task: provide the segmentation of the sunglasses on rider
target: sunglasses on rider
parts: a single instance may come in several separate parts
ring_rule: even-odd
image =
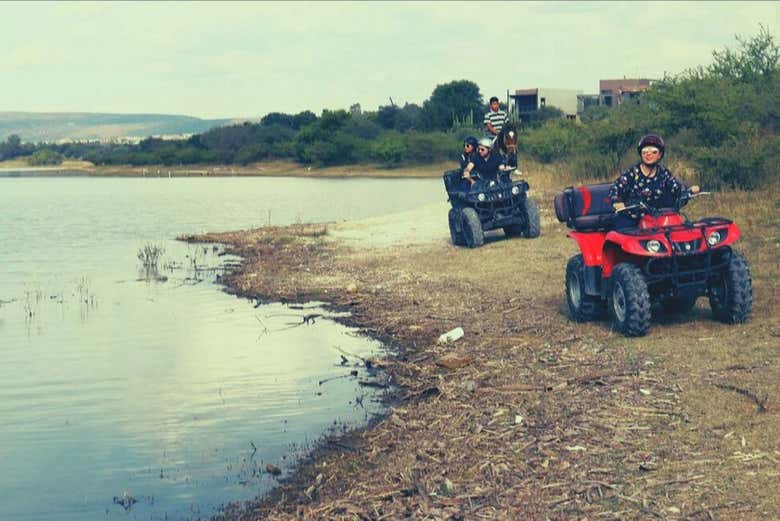
[[[646,148],[642,148],[641,153],[644,154],[656,154],[661,153],[659,149],[655,147],[644,147]]]
[[[488,151],[488,148],[483,146],[479,146],[478,149],[480,151]]]

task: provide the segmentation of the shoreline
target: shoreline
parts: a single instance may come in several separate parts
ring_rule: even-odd
[[[778,225],[771,211],[748,215],[753,194],[721,194],[698,210],[732,217],[744,228],[741,249],[751,260],[755,299],[753,318],[745,325],[728,326],[713,321],[704,298],[688,316],[656,319],[647,338],[627,339],[612,333],[607,322],[576,324],[566,319],[561,272],[574,248],[548,204],[552,190],[532,191],[542,210],[543,233],[539,240],[507,239],[496,233],[475,251],[449,245],[445,202],[397,216],[334,224],[310,224],[184,237],[190,241],[220,242],[245,259],[242,268],[225,278],[230,291],[256,298],[292,302],[315,299],[352,314],[345,320],[373,337],[389,340],[395,348],[380,362],[400,392],[386,417],[361,430],[321,442],[269,496],[229,506],[213,520],[366,518],[497,519],[554,519],[606,516],[627,518],[658,517],[698,519],[711,509],[724,516],[759,520],[780,516],[780,500],[769,491],[780,473],[780,447],[773,434],[780,426],[777,406],[760,415],[750,400],[715,385],[726,385],[780,396],[780,319],[772,312],[780,303],[779,266],[771,261],[774,246],[762,240],[760,229]],[[440,334],[462,325],[466,337],[446,346],[435,343]]]
[[[17,177],[146,177],[172,178],[177,177],[279,177],[324,178],[370,177],[383,178],[421,178],[438,177],[445,171],[453,167],[454,162],[444,162],[431,165],[408,165],[393,169],[383,168],[374,164],[359,164],[328,167],[313,167],[287,161],[276,161],[256,163],[247,166],[233,165],[150,166],[144,167],[137,167],[125,165],[109,166],[97,166],[81,161],[66,161],[62,165],[34,167],[14,162],[4,164],[0,161],[0,178]]]

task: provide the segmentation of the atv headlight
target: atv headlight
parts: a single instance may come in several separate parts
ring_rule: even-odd
[[[478,201],[483,202],[486,200],[486,195],[483,193],[479,193],[477,196]]]
[[[511,193],[514,195],[518,195],[520,192],[519,186],[513,186],[511,189]]]
[[[707,242],[710,246],[714,246],[718,244],[723,238],[720,232],[716,230],[717,231],[712,231],[707,237]]]
[[[658,253],[664,250],[664,248],[660,241],[656,240],[649,240],[644,245],[646,250],[651,253]]]

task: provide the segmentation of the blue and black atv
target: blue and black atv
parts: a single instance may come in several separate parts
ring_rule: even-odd
[[[443,173],[443,179],[451,207],[449,211],[449,226],[452,243],[457,246],[478,247],[484,243],[484,232],[501,228],[508,237],[523,236],[527,238],[537,238],[540,234],[540,216],[536,203],[527,196],[529,185],[525,180],[512,181],[507,173],[500,174],[497,181],[486,181],[479,178],[470,189],[463,189],[461,169]]]

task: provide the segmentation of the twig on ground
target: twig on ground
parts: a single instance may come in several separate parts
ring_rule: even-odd
[[[759,413],[766,412],[766,403],[768,399],[768,394],[764,393],[763,398],[759,398],[756,393],[748,389],[742,388],[728,384],[721,384],[715,383],[713,385],[721,389],[726,390],[730,390],[738,393],[750,398],[757,404]]]

